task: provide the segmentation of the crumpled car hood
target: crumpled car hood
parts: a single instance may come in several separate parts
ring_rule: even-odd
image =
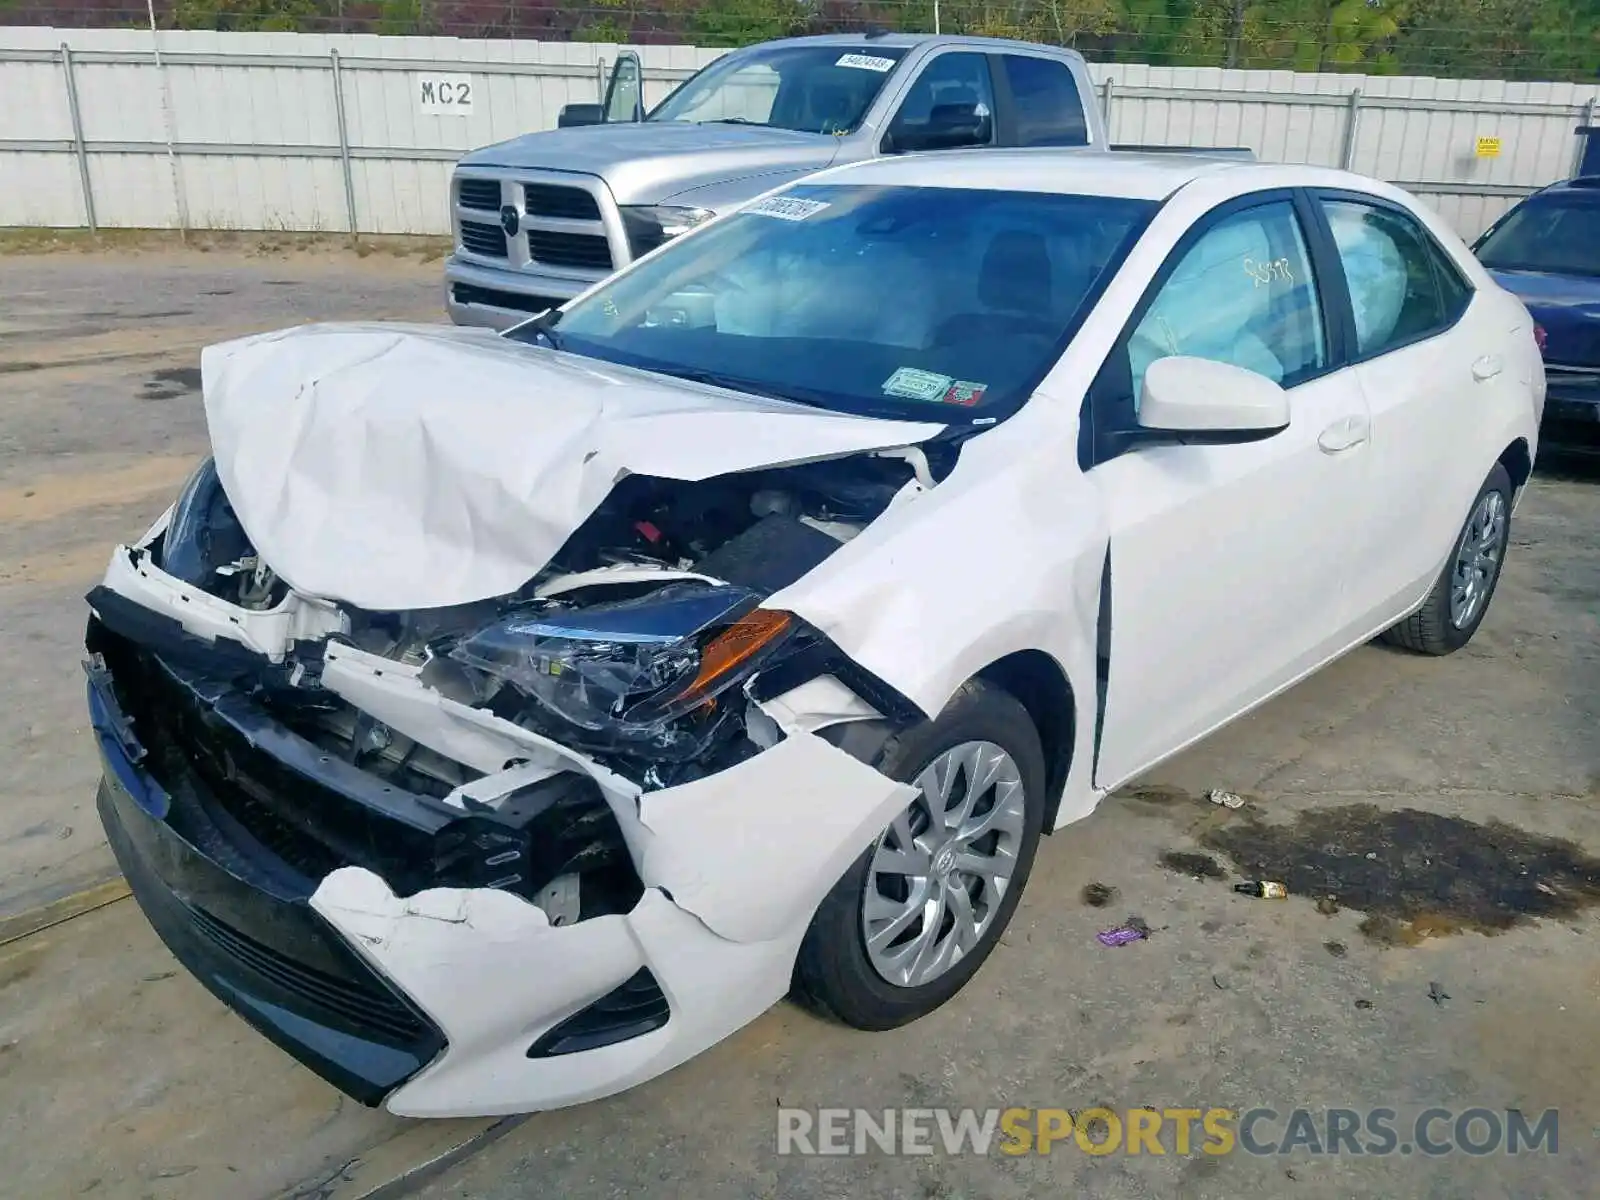
[[[346,324],[307,326],[211,346],[202,353],[204,404],[219,477],[244,530],[266,564],[298,591],[377,611],[440,607],[500,596],[516,590],[543,568],[621,479],[632,473],[690,481],[740,471],[917,443],[939,432],[943,425],[857,417],[690,384],[506,340],[486,331],[422,325]]]

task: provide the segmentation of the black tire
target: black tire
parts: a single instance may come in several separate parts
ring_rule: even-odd
[[[1497,463],[1473,500],[1448,560],[1421,607],[1409,616],[1380,635],[1382,642],[1421,654],[1443,656],[1459,650],[1469,642],[1487,614],[1502,570],[1509,541],[1510,513],[1514,490],[1511,479],[1504,465]],[[1469,529],[1486,497],[1499,492],[1503,509],[1499,545],[1491,572],[1487,579],[1482,599],[1469,619],[1458,626],[1451,619],[1452,577]]]
[[[1046,772],[1038,734],[1028,713],[1016,699],[996,686],[975,681],[964,686],[935,721],[922,724],[886,742],[873,765],[895,780],[909,783],[944,752],[970,741],[994,742],[1016,762],[1023,787],[1024,815],[1015,868],[994,917],[973,949],[942,974],[919,986],[898,986],[880,975],[868,957],[862,912],[875,845],[867,847],[821,902],[802,943],[794,970],[797,998],[849,1025],[866,1030],[885,1030],[905,1024],[934,1010],[955,995],[979,969],[1007,927],[1026,884],[1041,833]]]

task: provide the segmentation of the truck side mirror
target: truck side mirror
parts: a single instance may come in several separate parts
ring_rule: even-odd
[[[885,136],[883,149],[890,153],[936,150],[985,145],[992,139],[993,119],[985,105],[966,103],[962,104],[940,104],[932,107],[926,122],[893,126]]]
[[[580,127],[600,124],[604,122],[604,110],[601,104],[593,103],[574,103],[563,106],[558,115],[558,128]]]

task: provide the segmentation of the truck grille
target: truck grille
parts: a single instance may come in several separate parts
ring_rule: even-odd
[[[467,178],[458,181],[458,203],[464,208],[494,212],[498,213],[502,206],[501,189],[498,181],[491,179],[477,179]]]
[[[463,220],[460,224],[460,239],[462,247],[472,253],[487,257],[502,258],[508,257],[507,243],[503,229],[499,226]]]
[[[524,187],[524,209],[530,215],[555,218],[598,221],[602,218],[599,207],[593,193],[577,188],[548,184],[526,183]]]
[[[609,270],[613,265],[609,245],[605,236],[569,233],[540,229],[529,229],[527,233],[529,256],[534,262],[556,266],[603,270]]]
[[[576,173],[529,173],[533,178],[513,178],[489,168],[481,175],[466,167],[454,177],[454,213],[459,248],[465,254],[497,260],[513,271],[545,272],[564,277],[581,286],[605,275],[630,259],[629,247],[617,228],[618,209],[604,182],[598,177]],[[496,218],[505,204],[515,204],[519,217],[516,232],[508,236]]]

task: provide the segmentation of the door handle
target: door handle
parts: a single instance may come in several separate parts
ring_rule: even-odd
[[[1327,426],[1318,437],[1318,447],[1327,454],[1336,454],[1353,448],[1365,442],[1369,432],[1369,421],[1364,415],[1352,415],[1340,419]]]
[[[1497,355],[1485,355],[1473,362],[1472,371],[1475,381],[1484,382],[1497,376],[1502,372],[1504,365],[1502,358]]]

